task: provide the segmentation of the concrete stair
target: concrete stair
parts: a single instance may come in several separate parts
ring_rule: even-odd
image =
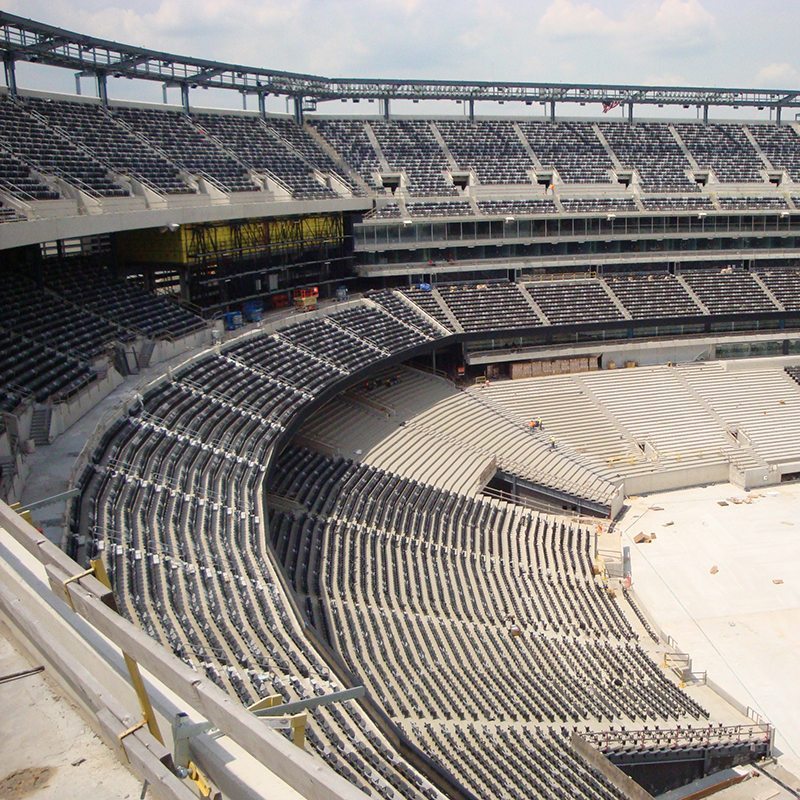
[[[141,348],[137,354],[137,360],[139,369],[144,369],[148,367],[155,347],[155,341],[151,339],[146,339],[142,344]]]
[[[704,314],[710,314],[708,309],[682,275],[676,275],[676,278],[680,284],[702,312]]]
[[[50,436],[50,426],[52,411],[51,406],[43,406],[35,409],[32,414],[30,432],[30,437],[37,446],[49,445],[51,441]]]

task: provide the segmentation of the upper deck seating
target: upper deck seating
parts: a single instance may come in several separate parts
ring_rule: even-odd
[[[121,125],[100,105],[75,102],[29,99],[26,104],[45,117],[67,137],[92,151],[117,172],[145,181],[157,191],[168,194],[191,193],[191,189],[180,179],[178,167]]]
[[[446,157],[434,135],[428,122],[420,120],[372,120],[369,124],[372,129],[391,170],[404,172],[408,179],[408,193],[414,197],[458,195],[458,190],[443,176],[448,168]]]
[[[480,184],[529,184],[531,180],[528,173],[534,167],[528,155],[518,138],[510,122],[488,120],[471,123],[467,121],[441,120],[435,123],[448,147],[449,152],[462,170],[473,170]]]
[[[564,183],[606,183],[611,181],[612,161],[590,124],[581,122],[560,122],[532,121],[519,124],[522,130],[543,167],[555,169]]]
[[[623,123],[601,123],[600,128],[609,144],[624,167],[635,169],[640,176],[642,189],[646,192],[699,191],[697,184],[686,175],[690,165],[679,145],[673,137],[667,124],[658,123],[641,123],[634,125]]]
[[[740,125],[728,124],[680,124],[675,126],[678,133],[701,168],[712,168],[719,182],[728,183],[746,182],[761,183],[765,182],[761,173],[764,165]]]
[[[129,195],[127,191],[110,178],[108,168],[87,151],[80,148],[28,111],[21,103],[4,96],[0,98],[0,140],[13,151],[15,159],[22,159],[45,175],[57,176],[90,194],[102,197],[117,197]],[[35,189],[36,182],[28,184]],[[26,176],[18,175],[23,182]],[[36,191],[27,190],[32,194],[36,195]],[[45,194],[39,199],[47,199]]]
[[[130,127],[168,157],[174,163],[193,175],[207,176],[226,192],[253,191],[257,188],[248,175],[245,167],[197,128],[184,113],[175,111],[144,108],[127,108],[117,107],[111,112],[114,117]]]

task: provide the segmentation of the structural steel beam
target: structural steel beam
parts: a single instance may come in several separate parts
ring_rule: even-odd
[[[429,100],[519,102],[527,104],[589,103],[685,106],[698,106],[800,108],[800,91],[793,89],[771,89],[550,83],[534,82],[454,81],[354,78],[337,78],[273,70],[182,56],[138,47],[76,33],[0,11],[0,47],[11,59],[28,60],[90,74],[101,70],[125,77],[171,83],[201,83],[206,86],[252,93],[299,97],[317,101],[366,99]]]

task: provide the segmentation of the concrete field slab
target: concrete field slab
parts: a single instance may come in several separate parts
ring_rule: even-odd
[[[749,706],[777,727],[776,746],[783,764],[794,774],[800,774],[800,541],[800,485],[788,484],[750,493],[726,483],[629,499],[626,514],[617,522],[623,545],[630,548],[633,584],[644,609],[663,632],[673,637],[679,649],[692,657],[694,670],[708,670],[708,677],[744,705]],[[657,534],[651,543],[634,544],[637,533]]]

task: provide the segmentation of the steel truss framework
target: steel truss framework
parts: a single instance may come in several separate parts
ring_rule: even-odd
[[[258,96],[260,110],[264,111],[264,98],[271,94],[294,98],[296,118],[319,102],[334,100],[380,100],[384,105],[384,113],[388,117],[390,100],[449,100],[467,102],[473,116],[475,101],[513,102],[550,105],[551,116],[555,115],[555,103],[599,103],[606,107],[626,105],[631,119],[634,105],[691,106],[702,108],[705,120],[712,106],[773,108],[779,123],[782,108],[800,108],[800,90],[778,89],[574,84],[526,82],[486,82],[355,78],[336,78],[280,71],[181,56],[83,35],[0,11],[0,49],[3,53],[7,85],[12,93],[16,93],[15,62],[21,61],[35,62],[73,70],[79,76],[94,76],[98,82],[98,94],[106,102],[106,80],[108,76],[155,81],[180,88],[184,107],[189,109],[189,90],[200,87],[228,89]]]

